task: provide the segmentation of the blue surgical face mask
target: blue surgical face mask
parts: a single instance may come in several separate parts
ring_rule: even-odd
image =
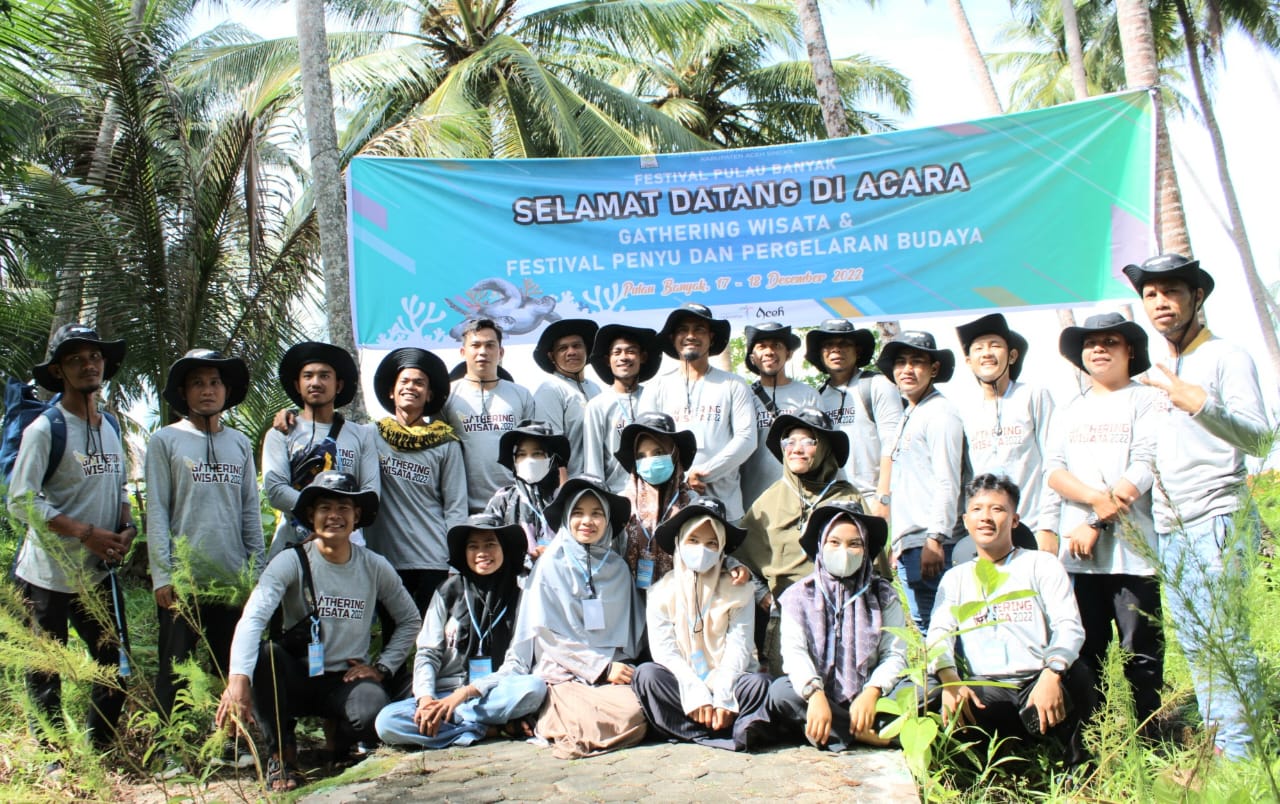
[[[637,475],[651,485],[661,485],[671,478],[674,472],[674,462],[671,455],[660,455],[656,456],[637,459],[635,465]]]

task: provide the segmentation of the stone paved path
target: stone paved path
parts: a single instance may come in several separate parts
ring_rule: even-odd
[[[349,802],[405,802],[416,801],[471,802],[525,801],[592,802],[626,801],[638,803],[688,801],[776,802],[783,798],[792,804],[843,802],[918,802],[918,793],[899,751],[862,749],[836,754],[805,747],[771,749],[748,755],[687,744],[651,743],[590,759],[564,761],[553,758],[548,750],[517,741],[488,741],[464,749],[400,754],[384,749],[368,761],[392,768],[372,780],[315,790],[299,799],[306,804],[345,804]]]

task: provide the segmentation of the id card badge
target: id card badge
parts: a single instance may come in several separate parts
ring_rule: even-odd
[[[599,631],[605,629],[605,619],[602,601],[597,598],[592,598],[583,601],[584,626],[589,631]]]
[[[640,558],[637,564],[636,583],[637,589],[646,589],[652,586],[654,570],[654,560],[649,558]]]
[[[492,674],[493,670],[491,657],[476,657],[470,659],[468,663],[469,671],[469,682],[474,682],[482,679]]]
[[[693,670],[700,678],[705,680],[710,671],[705,655],[703,650],[700,649],[693,652],[690,658],[690,663]]]
[[[322,642],[312,642],[308,644],[309,677],[316,677],[324,674],[325,665],[324,660],[324,647]]]

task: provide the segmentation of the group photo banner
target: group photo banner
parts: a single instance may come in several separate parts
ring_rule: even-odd
[[[576,317],[659,328],[671,308],[695,301],[742,325],[775,319],[802,327],[832,316],[881,320],[986,310],[1082,305],[1132,295],[1119,269],[1153,253],[1154,113],[1149,92],[1136,91],[1026,112],[936,127],[783,146],[664,155],[577,159],[465,160],[355,157],[348,170],[350,277],[356,341],[365,348],[456,347],[467,319],[493,318],[513,342],[532,342],[547,322]]]

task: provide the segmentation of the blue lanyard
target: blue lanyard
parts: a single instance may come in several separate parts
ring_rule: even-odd
[[[581,574],[586,585],[589,593],[594,600],[596,593],[593,582],[590,567],[590,555],[584,544],[584,551],[587,557],[586,569],[584,569],[582,564],[568,549],[570,545],[565,544],[565,553],[575,565]],[[572,536],[567,537],[572,539]]]
[[[491,634],[498,623],[501,622],[507,611],[506,605],[490,621],[488,629],[483,631],[475,615],[472,603],[471,596],[466,594],[466,582],[464,578],[464,598],[467,606],[468,612],[473,628],[478,635],[477,648],[480,652],[478,655],[484,655],[482,648],[485,641]]]
[[[646,540],[643,555],[652,555],[652,545],[654,538],[654,534],[657,526],[664,522],[676,500],[680,495],[678,489],[668,502],[663,511],[658,517],[655,523],[654,531],[650,531],[644,524],[639,515],[635,516],[635,520],[644,535]],[[638,477],[636,482],[639,482]]]
[[[551,532],[549,526],[541,509],[535,505],[525,492],[521,482],[518,478],[515,486],[517,494],[520,498],[534,513],[537,519],[541,524],[543,531],[547,533]],[[554,468],[548,471],[556,470]]]

